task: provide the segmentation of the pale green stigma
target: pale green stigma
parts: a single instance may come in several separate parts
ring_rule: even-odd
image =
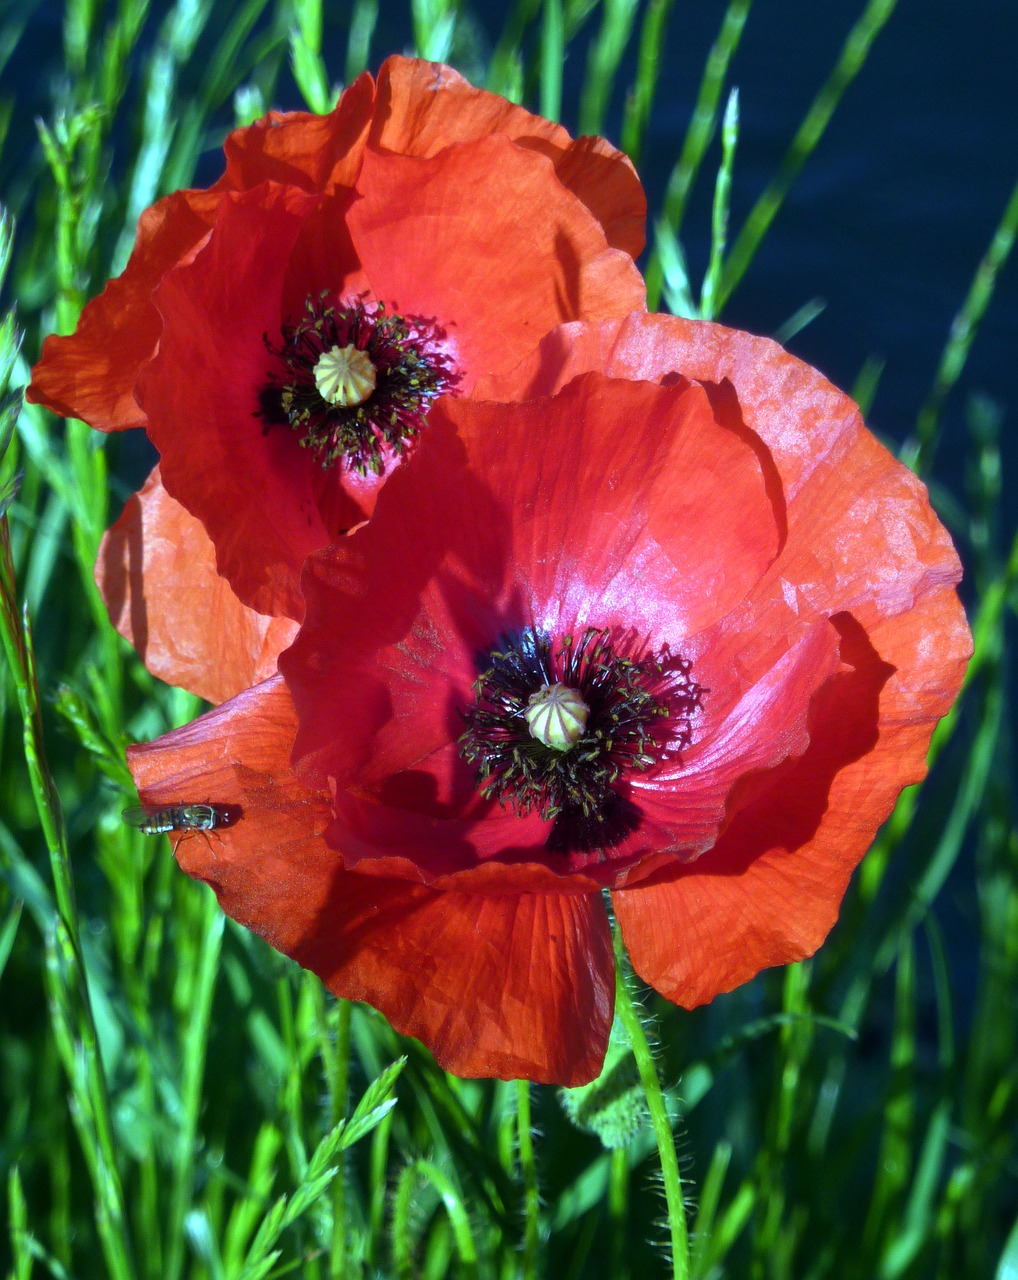
[[[561,752],[567,751],[584,735],[589,715],[589,708],[577,690],[557,681],[552,684],[546,684],[530,696],[527,708],[524,714],[531,736],[546,746]]]
[[[363,404],[375,390],[377,379],[376,369],[367,353],[350,344],[344,347],[334,346],[321,354],[314,366],[313,375],[318,392],[326,403],[344,408],[351,408]]]

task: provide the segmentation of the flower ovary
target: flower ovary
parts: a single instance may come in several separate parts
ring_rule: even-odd
[[[355,407],[365,403],[377,385],[377,373],[368,355],[351,344],[341,348],[335,345],[321,355],[314,366],[313,373],[316,386],[323,400],[332,405],[342,407]]]
[[[524,817],[536,811],[542,819],[554,822],[548,847],[565,850],[611,848],[639,824],[638,810],[617,787],[629,771],[642,772],[689,746],[692,720],[704,691],[692,679],[689,661],[666,654],[632,660],[616,651],[609,630],[590,627],[577,640],[567,634],[556,648],[548,636],[528,630],[488,656],[488,666],[474,683],[475,704],[464,712],[466,727],[458,742],[461,755],[476,768],[480,792]],[[555,704],[566,709],[560,723]]]
[[[286,424],[298,434],[300,446],[311,450],[325,469],[339,462],[362,474],[382,474],[389,455],[403,456],[421,433],[431,401],[455,387],[458,377],[439,347],[440,330],[425,321],[389,312],[382,303],[370,305],[361,300],[341,305],[327,305],[327,294],[306,300],[304,316],[296,324],[283,324],[281,345],[276,347],[265,337],[266,348],[282,362],[283,369],[261,388],[258,413],[268,428]]]
[[[545,685],[530,696],[524,715],[531,736],[545,745],[559,751],[570,751],[583,735],[589,716],[589,708],[577,690],[558,682]]]

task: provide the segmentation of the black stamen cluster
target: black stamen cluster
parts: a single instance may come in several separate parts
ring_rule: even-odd
[[[461,755],[477,767],[480,790],[524,816],[536,810],[543,819],[554,821],[547,845],[564,851],[606,849],[621,842],[639,823],[639,810],[615,786],[628,770],[642,771],[689,745],[692,719],[705,691],[691,679],[691,663],[668,654],[635,660],[616,653],[609,631],[590,627],[577,638],[567,635],[556,649],[548,636],[528,630],[488,658],[489,665],[474,683],[475,704],[464,713],[467,728],[458,741]],[[577,690],[590,710],[584,735],[565,752],[546,745],[531,736],[525,715],[531,694],[557,681]]]
[[[282,344],[277,349],[265,334],[266,348],[283,362],[285,373],[267,383],[260,392],[258,414],[268,427],[286,424],[300,434],[300,445],[313,451],[325,469],[340,460],[362,474],[383,471],[386,446],[401,457],[420,433],[431,401],[454,386],[458,379],[436,344],[437,333],[423,321],[411,320],[386,310],[383,304],[371,307],[360,301],[341,307],[326,305],[327,294],[306,300],[306,312],[299,322],[282,327]],[[352,345],[367,354],[376,371],[376,387],[364,403],[354,406],[331,405],[320,395],[313,372],[324,352]]]

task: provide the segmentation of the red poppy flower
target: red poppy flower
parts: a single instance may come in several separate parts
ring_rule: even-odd
[[[277,675],[193,724],[129,755],[145,804],[208,801],[241,816],[214,839],[181,841],[181,866],[214,886],[226,911],[319,974],[334,992],[377,1005],[400,1031],[421,1037],[450,1071],[577,1084],[598,1072],[612,1016],[613,960],[602,892],[608,889],[636,972],[670,1000],[691,1008],[773,966],[811,955],[832,927],[849,877],[903,787],[922,778],[930,733],[959,690],[971,642],[955,589],[961,567],[920,483],[867,433],[853,404],[816,373],[765,339],[667,317],[640,317],[553,333],[512,385],[536,396],[519,404],[445,399],[432,410],[426,442],[380,493],[374,518],[351,536],[309,558],[303,579],[307,616]]]
[[[275,113],[226,139],[226,172],[210,189],[175,192],[143,213],[129,266],[83,312],[75,334],[47,339],[27,397],[106,431],[142,426],[161,454],[160,478],[150,482],[145,534],[168,542],[183,535],[173,517],[181,507],[212,541],[216,568],[243,605],[269,616],[301,617],[299,575],[304,559],[370,514],[380,477],[417,437],[433,399],[444,390],[468,395],[478,377],[512,368],[546,332],[566,319],[616,317],[643,305],[643,282],[632,261],[643,245],[644,196],[629,161],[601,139],[572,140],[564,130],[468,83],[449,67],[392,57],[375,80],[360,76],[329,116]],[[158,601],[181,596],[180,584],[148,572],[146,560],[119,561],[104,551],[106,598]],[[219,643],[191,599],[191,612],[177,611],[175,636],[160,635],[158,650],[186,650],[189,668],[214,655]],[[118,544],[137,546],[143,525],[136,503],[122,522]],[[222,588],[209,582],[197,591],[219,598]],[[174,506],[153,494],[160,481]]]

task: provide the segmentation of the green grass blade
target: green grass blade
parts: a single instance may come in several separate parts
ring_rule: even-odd
[[[524,80],[524,58],[522,47],[526,34],[541,12],[543,0],[516,0],[508,15],[501,35],[489,61],[485,84],[488,89],[504,96],[515,102],[522,101]]]
[[[680,241],[663,221],[658,221],[655,231],[655,254],[659,265],[666,307],[672,314],[691,319],[701,319],[698,305],[694,300],[685,255]]]
[[[870,0],[863,13],[850,31],[834,68],[807,112],[776,174],[751,211],[732,248],[718,293],[718,312],[722,309],[748,268],[790,189],[823,135],[843,95],[862,67],[874,42],[895,9],[897,0]]]
[[[0,978],[1,980],[16,939],[24,904],[19,900],[15,900],[8,911],[5,919],[0,927]]]
[[[670,240],[677,239],[680,233],[689,197],[707,149],[716,129],[720,99],[726,83],[729,65],[742,36],[752,0],[729,0],[721,28],[707,59],[696,102],[679,159],[669,178],[659,225]],[[648,310],[657,310],[665,281],[661,249],[656,241],[646,273]]]
[[[722,1140],[715,1147],[706,1175],[702,1180],[696,1215],[691,1230],[691,1277],[695,1280],[705,1274],[705,1260],[720,1205],[723,1187],[731,1161],[733,1148],[730,1142]]]
[[[603,134],[606,114],[620,65],[633,31],[639,0],[604,0],[602,7],[602,22],[597,36],[589,48],[586,72],[581,95],[579,114],[579,132],[583,135]]]
[[[961,374],[980,323],[993,296],[1000,272],[1012,252],[1018,232],[1018,182],[1016,182],[989,246],[978,267],[966,297],[951,326],[949,337],[936,372],[933,385],[917,419],[915,440],[903,452],[903,461],[921,474],[925,474],[933,457],[940,418],[944,404]]]
[[[328,113],[334,102],[322,53],[323,21],[322,0],[293,0],[293,23],[290,29],[289,42],[291,67],[295,80],[309,109],[319,114]]]
[[[827,305],[825,300],[820,298],[814,298],[799,308],[781,325],[775,330],[771,336],[782,345],[786,345],[824,311]]]
[[[350,22],[345,69],[345,77],[347,85],[370,66],[371,60],[371,46],[377,24],[379,11],[379,0],[355,0]]]
[[[53,961],[48,969],[64,1001],[53,1003],[65,1028],[63,1061],[83,1114],[78,1128],[87,1152],[92,1148],[94,1157],[88,1161],[93,1180],[99,1229],[107,1264],[115,1280],[129,1280],[132,1266],[124,1200],[117,1170],[111,1109],[84,964],[66,828],[62,807],[49,768],[45,749],[33,641],[27,611],[19,615],[7,515],[0,516],[0,635],[12,676],[22,720],[22,742],[38,818],[49,854],[58,913]],[[94,1128],[94,1149],[88,1134],[89,1128]]]
[[[1018,1280],[1018,1218],[1016,1218],[1009,1235],[996,1270],[994,1280]]]
[[[8,1280],[30,1280],[32,1269],[32,1256],[27,1246],[28,1230],[28,1210],[17,1164],[11,1166],[8,1178],[8,1192],[7,1196],[11,1253],[13,1261],[13,1266]]]
[[[204,1076],[214,989],[218,973],[225,919],[211,893],[202,895],[198,924],[199,936],[194,947],[195,961],[193,971],[179,976],[185,988],[179,998],[179,1008],[189,1010],[182,1029],[181,1059],[182,1077],[180,1087],[181,1100],[170,1187],[168,1192],[165,1275],[168,1280],[175,1280],[182,1272],[184,1263],[185,1221],[191,1204]]]
[[[369,1086],[348,1122],[343,1121],[334,1127],[319,1144],[312,1155],[303,1178],[292,1194],[278,1198],[264,1219],[237,1274],[237,1280],[262,1280],[278,1258],[277,1242],[284,1231],[298,1220],[326,1192],[339,1171],[339,1154],[369,1132],[395,1105],[395,1083],[405,1064],[405,1058],[393,1063]]]
[[[666,37],[668,20],[674,0],[649,0],[641,30],[636,79],[626,99],[621,134],[621,148],[635,163],[639,162],[655,96],[659,76],[661,55]]]
[[[563,7],[562,0],[544,0],[540,60],[540,110],[542,115],[556,122],[561,118],[562,102],[562,71],[565,55],[565,36]]]
[[[885,366],[884,360],[870,355],[865,361],[850,390],[851,397],[858,405],[864,419],[869,417]]]
[[[712,212],[712,231],[710,257],[701,292],[700,313],[704,319],[713,320],[717,311],[717,299],[727,241],[731,189],[739,127],[738,90],[732,89],[727,102],[722,127],[722,162],[717,175]]]
[[[411,0],[411,8],[415,43],[419,56],[430,61],[448,62],[453,46],[459,13],[459,0]]]
[[[449,1176],[430,1161],[418,1159],[405,1168],[399,1179],[393,1201],[392,1239],[396,1274],[399,1280],[411,1280],[415,1273],[414,1245],[415,1235],[411,1220],[417,1211],[422,1184],[437,1192],[452,1228],[462,1275],[479,1280],[478,1252],[462,1195]]]

